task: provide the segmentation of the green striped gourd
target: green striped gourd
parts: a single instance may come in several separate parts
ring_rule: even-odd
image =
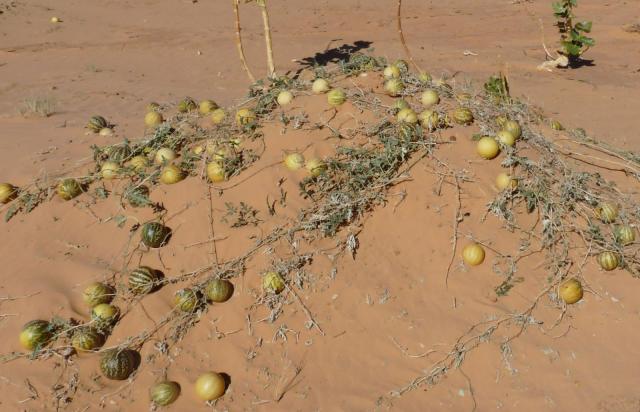
[[[79,352],[84,351],[92,351],[102,346],[105,340],[104,336],[95,329],[90,327],[82,327],[77,329],[76,329],[72,337],[71,343],[74,348]]]
[[[158,248],[164,246],[168,241],[170,237],[171,233],[171,229],[165,226],[158,222],[147,222],[142,226],[141,233],[141,237],[142,243],[148,247],[153,248]]]
[[[78,196],[82,193],[82,188],[80,184],[76,179],[72,178],[66,178],[59,182],[57,188],[57,192],[58,196],[64,200],[70,200]]]
[[[230,281],[221,279],[212,279],[206,284],[205,289],[205,294],[208,299],[213,302],[220,303],[224,302],[230,299],[233,294],[234,290],[234,286]]]
[[[140,355],[136,351],[129,349],[111,349],[104,352],[100,361],[100,369],[104,376],[112,380],[125,380],[135,371],[138,365]]]
[[[160,277],[157,271],[147,266],[141,266],[130,272],[128,279],[128,287],[131,292],[137,295],[143,295],[151,292],[159,286]]]
[[[104,128],[110,127],[107,121],[104,117],[97,115],[91,117],[86,127],[90,130],[95,133],[98,133]]]

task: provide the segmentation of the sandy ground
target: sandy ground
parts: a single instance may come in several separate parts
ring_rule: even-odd
[[[496,300],[492,289],[501,282],[489,265],[465,270],[457,257],[446,289],[443,278],[449,259],[456,190],[446,184],[440,197],[432,192],[438,182],[426,164],[412,170],[412,180],[396,187],[388,205],[367,217],[356,259],[318,259],[310,269],[319,281],[301,297],[325,332],[305,328],[306,314],[295,301],[276,325],[258,321],[269,313],[257,308],[250,328],[245,317],[259,287],[259,273],[268,258],[255,259],[236,286],[238,291],[231,302],[213,308],[166,359],[142,367],[134,384],[122,384],[96,379],[96,359],[86,355],[65,366],[59,358],[40,362],[20,360],[0,365],[0,410],[55,410],[53,391],[64,391],[74,373],[82,376],[72,403],[60,409],[132,411],[149,409],[147,389],[164,371],[183,385],[183,395],[171,410],[211,410],[196,400],[191,386],[199,373],[208,370],[226,371],[233,379],[228,394],[215,406],[215,410],[288,410],[311,411],[368,410],[640,411],[636,379],[640,364],[638,283],[624,271],[606,275],[590,264],[582,274],[591,288],[583,302],[571,308],[560,329],[545,331],[558,315],[551,307],[540,310],[544,326],[531,328],[503,351],[499,335],[467,356],[462,368],[452,372],[431,389],[412,391],[399,398],[387,396],[427,370],[472,324],[525,308],[544,285],[545,275],[534,257],[523,263],[524,281],[507,297]],[[230,105],[240,102],[248,86],[233,47],[231,1],[110,1],[101,3],[63,0],[57,2],[0,0],[0,180],[22,185],[39,176],[67,168],[89,155],[89,146],[142,136],[144,108],[149,101],[174,102],[186,95]],[[597,46],[585,56],[594,62],[578,69],[546,73],[534,69],[543,59],[539,18],[543,20],[548,44],[555,36],[549,4],[545,1],[452,0],[447,2],[406,0],[404,29],[419,64],[435,75],[444,74],[460,82],[483,79],[501,69],[509,72],[512,91],[571,127],[581,127],[600,138],[632,150],[640,149],[636,122],[640,106],[640,34],[623,31],[622,26],[640,21],[640,9],[631,1],[580,1],[579,15],[593,19]],[[0,297],[24,297],[0,302],[0,354],[18,350],[17,333],[26,320],[56,316],[88,319],[79,294],[88,283],[118,271],[118,260],[129,235],[112,222],[98,223],[117,212],[117,204],[106,202],[87,208],[54,200],[2,226]],[[295,71],[304,59],[340,45],[368,45],[389,58],[403,57],[394,27],[395,10],[389,1],[334,0],[307,2],[272,0],[271,11],[278,70]],[[205,265],[211,258],[209,247],[186,247],[209,236],[205,189],[191,178],[178,186],[158,189],[151,196],[176,213],[169,219],[177,234],[161,257],[165,272],[172,274]],[[516,235],[500,232],[497,220],[480,221],[499,166],[472,161],[473,145],[467,138],[442,150],[441,158],[471,171],[477,183],[463,187],[463,210],[468,214],[459,231],[490,242],[500,252],[514,249]],[[291,194],[283,219],[304,202],[295,196],[297,175],[270,168],[245,186],[229,192],[224,200],[251,203],[265,217],[264,195],[277,196],[280,176]],[[169,309],[173,290],[167,287],[131,310],[108,341],[111,345],[148,326]],[[260,17],[255,7],[242,6],[247,53],[255,74],[265,75]],[[231,257],[251,243],[248,238],[278,223],[273,221],[233,232],[220,222],[216,232],[231,239],[217,243],[219,258]],[[275,125],[264,132],[273,138],[260,164],[277,162],[283,150],[299,148],[323,136],[284,134]],[[47,118],[25,118],[18,112],[23,100],[43,96],[56,102],[55,114]],[[115,138],[86,135],[83,126],[92,114],[101,114],[117,124]],[[159,266],[159,255],[148,254],[141,263]],[[331,146],[318,145],[309,150],[324,156]],[[223,200],[215,200],[213,213],[224,214]],[[474,131],[454,129],[446,133],[463,137]],[[309,96],[307,107],[319,107],[320,102]],[[273,333],[284,326],[286,340]],[[61,17],[62,23],[50,24],[51,16]]]

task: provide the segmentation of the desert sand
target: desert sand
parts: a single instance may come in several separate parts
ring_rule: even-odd
[[[422,158],[388,194],[386,203],[377,205],[339,235],[357,234],[356,254],[344,253],[333,239],[320,239],[311,263],[302,270],[306,283],[289,294],[275,322],[269,322],[270,310],[261,298],[260,275],[291,248],[286,239],[248,260],[243,274],[233,279],[236,291],[228,303],[211,305],[179,342],[163,353],[161,339],[150,339],[141,350],[143,362],[132,381],[116,382],[100,377],[95,354],[30,360],[24,357],[0,363],[0,410],[149,411],[149,387],[165,375],[182,386],[182,395],[168,410],[294,411],[593,411],[630,412],[640,410],[636,371],[640,368],[638,280],[622,269],[604,273],[593,260],[580,265],[579,275],[585,282],[585,298],[562,313],[547,299],[541,299],[524,333],[507,342],[519,326],[506,325],[463,357],[464,361],[430,385],[422,385],[399,396],[397,392],[431,370],[473,326],[528,309],[549,281],[543,258],[534,254],[521,260],[517,274],[521,279],[505,297],[493,291],[503,280],[493,269],[500,256],[516,253],[521,238],[485,209],[497,192],[494,181],[501,164],[479,160],[471,137],[479,128],[457,126],[440,132],[437,158],[471,179],[459,184],[434,172],[434,159]],[[91,146],[143,138],[145,106],[153,100],[171,107],[186,95],[231,107],[244,103],[249,83],[240,65],[234,43],[231,1],[115,1],[105,2],[0,0],[0,180],[22,187],[39,178],[55,177],[71,169],[79,176],[92,169]],[[175,185],[154,187],[150,198],[167,208],[166,222],[174,232],[169,244],[158,251],[132,252],[139,238],[128,229],[154,216],[152,209],[123,209],[116,196],[100,202],[87,194],[67,203],[53,196],[31,212],[1,223],[0,321],[1,355],[22,351],[17,340],[21,327],[31,319],[90,319],[80,294],[90,282],[119,278],[129,265],[144,264],[161,269],[169,279],[237,256],[311,202],[298,194],[304,170],[291,172],[279,165],[284,152],[298,150],[308,158],[331,156],[340,142],[329,130],[299,131],[274,120],[263,125],[264,145],[253,143],[262,156],[250,168],[222,185],[209,186],[195,176]],[[512,94],[561,122],[567,129],[582,128],[603,141],[635,152],[640,146],[636,120],[640,111],[640,34],[623,28],[640,20],[640,10],[633,1],[582,1],[577,13],[593,21],[597,45],[584,56],[592,62],[578,68],[546,72],[535,69],[544,59],[540,23],[542,19],[546,43],[552,45],[557,38],[548,1],[453,0],[446,2],[407,0],[404,6],[404,31],[417,63],[436,77],[444,77],[456,88],[472,82],[478,90],[490,74],[507,72]],[[277,72],[294,74],[314,58],[331,66],[348,52],[363,51],[392,60],[405,58],[395,30],[395,1],[330,0],[310,2],[275,0],[269,2]],[[121,303],[125,314],[104,346],[116,346],[144,330],[151,330],[170,309],[178,284],[171,284],[137,302]],[[285,113],[308,112],[310,124],[328,122],[339,131],[357,127],[357,107],[348,101],[332,119],[324,96],[299,95]],[[257,77],[267,76],[260,13],[255,5],[241,5],[247,61]],[[198,374],[211,370],[229,374],[231,382],[226,394],[212,407],[197,399],[192,388]],[[223,220],[227,202],[244,202],[257,209],[260,222],[235,229]],[[471,237],[489,245],[485,264],[473,268],[461,264],[460,251]],[[87,120],[98,113],[116,124],[113,137],[86,133]],[[382,92],[379,73],[342,82],[376,92],[386,105],[394,101]],[[49,117],[21,115],[24,100],[47,99],[56,107]],[[637,199],[638,182],[619,172],[605,169],[602,174]],[[266,205],[284,192],[288,199],[270,216]],[[457,225],[458,240],[452,257],[452,233],[457,212],[464,216]],[[104,182],[106,190],[120,191],[122,182]],[[566,135],[545,129],[559,140]],[[303,243],[299,254],[311,253]],[[229,188],[220,196],[215,187]]]

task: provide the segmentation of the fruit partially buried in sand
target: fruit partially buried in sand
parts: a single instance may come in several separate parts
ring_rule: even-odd
[[[208,300],[216,303],[220,303],[225,302],[230,299],[233,294],[234,290],[234,286],[230,281],[221,279],[212,279],[206,284],[205,289],[205,294]]]
[[[483,263],[485,258],[485,253],[484,248],[480,245],[476,243],[472,243],[464,247],[462,254],[463,260],[467,265],[475,266],[479,265]]]
[[[217,109],[218,109],[218,105],[212,100],[203,100],[199,105],[199,110],[200,114],[205,115],[206,115],[212,112]]]
[[[207,164],[207,168],[206,170],[208,179],[214,183],[218,183],[224,181],[226,178],[224,167],[220,163],[216,162],[211,162]]]
[[[153,248],[158,248],[164,246],[168,241],[171,235],[171,230],[169,227],[165,226],[158,222],[147,222],[142,226],[141,233],[141,239],[143,244],[148,247]]]
[[[104,283],[100,282],[94,282],[86,287],[83,292],[83,300],[86,305],[92,308],[100,304],[109,303],[112,301],[115,296],[116,291],[113,287]]]
[[[174,184],[179,182],[184,179],[184,174],[182,170],[178,166],[174,165],[166,165],[162,170],[160,174],[159,181],[164,184]]]
[[[145,295],[155,290],[160,285],[161,277],[157,271],[147,266],[141,266],[131,271],[128,277],[128,287],[131,292],[136,295]]]
[[[29,350],[39,349],[47,345],[53,336],[52,326],[48,321],[42,320],[32,320],[24,325],[19,336],[19,340],[22,347]]]
[[[294,171],[301,169],[305,164],[305,159],[303,155],[299,153],[291,153],[286,156],[284,160],[284,164],[287,169]]]
[[[145,125],[150,128],[154,128],[158,126],[164,122],[163,116],[159,113],[154,111],[150,112],[148,112],[145,116],[144,121]]]
[[[573,304],[577,302],[582,299],[583,295],[583,289],[581,284],[576,278],[568,280],[559,286],[559,295],[562,300],[567,304]]]
[[[195,384],[195,391],[197,396],[204,401],[211,401],[219,398],[225,393],[226,387],[226,383],[224,378],[221,374],[214,372],[208,372],[199,376]]]
[[[181,391],[181,387],[177,382],[169,381],[163,381],[155,384],[150,390],[150,398],[156,405],[161,406],[166,406],[171,404],[176,401],[179,396]]]
[[[5,204],[16,198],[18,194],[18,189],[14,186],[8,183],[4,183],[0,184],[0,202],[1,204]]]
[[[136,370],[139,360],[139,355],[136,351],[129,349],[111,349],[104,352],[100,361],[100,368],[103,375],[107,378],[113,380],[125,380]]]
[[[335,107],[341,106],[341,105],[345,103],[346,99],[346,95],[344,91],[340,89],[331,89],[327,94],[327,101],[330,106]]]
[[[103,335],[93,328],[89,327],[82,327],[75,330],[71,342],[72,346],[77,352],[92,351],[99,348],[104,344],[105,340],[104,335]]]
[[[312,91],[316,94],[322,94],[327,92],[330,90],[330,86],[329,82],[325,79],[321,78],[318,78],[313,82],[312,87]]]
[[[82,188],[79,182],[75,179],[71,178],[67,178],[59,182],[57,188],[57,192],[58,196],[64,200],[70,200],[78,196],[82,193]]]
[[[281,292],[285,289],[285,284],[284,280],[279,273],[273,271],[266,273],[263,277],[263,288],[266,292],[275,294],[279,294]]]
[[[619,266],[619,259],[617,254],[613,252],[609,251],[604,251],[598,255],[597,261],[603,270],[607,271],[611,271],[615,269]]]
[[[496,157],[500,153],[500,148],[498,144],[495,139],[491,137],[485,136],[478,141],[476,149],[478,154],[483,158],[488,160]]]
[[[327,168],[327,164],[320,159],[316,158],[312,158],[306,162],[305,167],[309,173],[313,177],[317,177],[321,175],[326,172]]]

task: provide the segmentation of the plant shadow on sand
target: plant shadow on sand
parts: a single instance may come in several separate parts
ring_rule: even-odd
[[[326,66],[331,63],[339,63],[348,61],[351,55],[362,50],[369,49],[373,43],[370,41],[359,40],[351,44],[343,44],[340,46],[325,50],[325,51],[317,53],[312,57],[307,57],[300,59],[300,63],[303,68],[322,66]]]

